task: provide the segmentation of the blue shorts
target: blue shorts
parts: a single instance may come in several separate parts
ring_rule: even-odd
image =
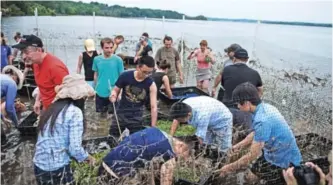
[[[67,165],[58,169],[54,171],[45,171],[39,168],[38,168],[35,164],[34,169],[36,180],[38,185],[60,184],[67,184],[65,183],[71,184],[75,184],[73,174],[69,164]]]
[[[111,103],[108,97],[104,98],[105,97],[101,97],[96,94],[95,100],[96,108],[96,112],[100,112],[103,113],[108,111],[108,108]]]

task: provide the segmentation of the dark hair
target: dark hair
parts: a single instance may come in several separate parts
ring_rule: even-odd
[[[138,62],[138,64],[141,68],[142,65],[145,65],[150,68],[154,68],[155,67],[155,63],[154,59],[150,56],[144,56],[140,58]]]
[[[5,40],[3,32],[1,32],[1,45],[7,46],[6,45],[6,40]]]
[[[120,39],[124,40],[124,37],[122,35],[118,35],[114,38],[116,39]]]
[[[20,32],[16,32],[15,37],[14,35],[14,40],[22,38],[21,37],[21,33]]]
[[[101,47],[103,48],[103,47],[105,43],[109,44],[110,43],[114,44],[113,40],[111,38],[107,37],[105,38],[103,38],[100,42]]]
[[[242,105],[247,101],[251,102],[255,106],[261,103],[261,99],[260,99],[258,90],[254,85],[249,82],[245,82],[237,86],[233,91],[232,96],[233,102],[238,103],[239,103]]]
[[[185,118],[188,114],[189,113],[192,111],[192,108],[188,105],[182,102],[177,102],[173,104],[170,109],[170,114],[169,112],[171,119]]]
[[[13,70],[11,69],[9,69],[4,72],[4,73],[8,75],[13,75],[14,76],[15,75]],[[15,81],[16,83],[17,86],[19,84],[19,80]]]
[[[172,37],[168,36],[165,36],[163,40],[163,42],[164,44],[166,40],[169,41],[173,41]]]
[[[67,99],[60,99],[50,105],[43,114],[41,114],[39,122],[38,129],[41,133],[42,137],[43,136],[44,128],[46,124],[50,121],[50,127],[49,125],[51,135],[53,135],[54,127],[56,120],[58,117],[61,111],[63,111],[63,115],[62,113],[63,118],[65,118],[67,110],[70,104],[72,104],[77,107],[80,108],[84,117],[84,105],[85,99],[74,100],[70,98],[65,98]],[[85,129],[85,119],[83,119],[84,125],[84,131]]]
[[[148,33],[144,32],[144,33],[141,35],[146,37],[149,38],[149,37]]]
[[[171,66],[170,63],[169,63],[165,60],[164,60],[161,62],[157,61],[156,63],[159,68],[165,70],[166,69],[170,69]]]

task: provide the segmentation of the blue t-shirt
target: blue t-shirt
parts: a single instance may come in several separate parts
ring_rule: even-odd
[[[259,142],[264,142],[265,144],[263,151],[264,151],[264,156],[267,161],[273,164],[282,168],[288,168],[291,162],[295,165],[299,165],[302,160],[302,157],[299,149],[297,145],[296,140],[292,131],[284,118],[280,113],[274,106],[265,103],[261,103],[257,106],[253,116],[254,141]]]
[[[5,96],[5,100],[6,104],[5,109],[10,119],[13,121],[14,125],[16,125],[18,124],[18,120],[15,108],[15,100],[17,93],[17,86],[14,80],[8,75],[4,74],[0,74],[1,90],[1,98],[4,98]]]
[[[136,168],[144,167],[145,162],[149,162],[155,157],[162,157],[164,161],[166,161],[174,157],[175,157],[170,141],[166,134],[156,128],[152,127],[137,132],[125,138],[122,142],[103,158],[104,163],[106,163],[116,174],[121,176],[126,175]]]
[[[153,80],[149,77],[140,82],[139,82],[135,79],[134,74],[135,70],[130,70],[132,71],[126,71],[121,74],[118,79],[116,83],[117,87],[123,90],[122,93],[122,97],[119,104],[119,109],[121,110],[142,111],[143,107],[149,98],[150,87],[153,83]]]
[[[5,45],[1,45],[1,72],[3,68],[7,65],[8,65],[8,56],[12,55],[11,54],[11,49],[10,47]]]
[[[101,56],[96,56],[93,61],[93,66],[92,70],[98,73],[98,76],[95,88],[97,95],[104,98],[109,97],[110,93],[110,85],[112,90],[115,85],[115,83],[120,75],[124,70],[124,67],[122,59],[116,55],[113,55],[109,58],[104,58],[104,55],[99,55]]]

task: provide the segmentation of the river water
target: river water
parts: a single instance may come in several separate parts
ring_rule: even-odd
[[[46,50],[61,58],[68,67],[71,73],[76,71],[77,60],[78,56],[84,49],[83,44],[84,39],[95,37],[96,41],[105,36],[113,37],[118,34],[124,35],[126,40],[122,48],[123,53],[133,56],[136,42],[143,31],[148,32],[153,42],[153,50],[156,51],[162,44],[161,39],[166,33],[174,38],[176,48],[182,35],[186,43],[185,56],[194,48],[198,46],[199,40],[206,39],[216,55],[218,60],[217,64],[213,68],[213,75],[217,74],[224,58],[223,49],[233,43],[238,43],[248,50],[250,57],[258,62],[252,66],[260,72],[263,79],[265,91],[265,98],[271,103],[278,107],[290,124],[294,132],[298,134],[310,132],[315,132],[325,137],[332,138],[331,113],[332,90],[331,86],[332,62],[332,28],[327,28],[296,26],[255,24],[243,23],[216,22],[200,21],[169,21],[163,22],[157,19],[152,20],[126,19],[103,17],[77,16],[61,17],[46,17],[38,17],[38,34],[43,40]],[[17,130],[13,129],[8,132],[9,143],[6,147],[2,147],[1,158],[1,184],[34,184],[33,165],[32,161],[34,150],[35,137],[21,137]],[[4,33],[8,38],[10,44],[15,43],[12,39],[15,32],[19,31],[23,34],[36,34],[36,19],[32,17],[8,17],[2,19],[1,26]],[[89,102],[87,108],[86,115],[88,123],[88,130],[85,135],[86,138],[108,135],[110,119],[101,119],[94,111],[94,102]],[[195,62],[184,60],[185,86],[195,85]],[[288,78],[286,74],[292,75],[293,73],[308,75],[312,83],[305,82],[300,78]],[[167,112],[167,107],[160,105],[160,111]],[[321,78],[321,83],[318,82],[317,78]],[[95,36],[93,26],[95,22]]]

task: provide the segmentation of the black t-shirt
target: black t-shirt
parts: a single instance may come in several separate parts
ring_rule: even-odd
[[[249,82],[253,84],[254,86],[258,87],[262,86],[262,81],[260,76],[258,72],[255,70],[249,67],[244,63],[237,63],[226,67],[223,72],[222,75],[221,85],[223,86],[225,90],[223,98],[223,101],[226,105],[227,106],[233,103],[232,100],[232,93],[235,88],[239,85],[245,82]]]
[[[140,57],[141,56],[148,56],[149,54],[149,57],[152,53],[152,48],[148,45],[144,47],[142,52],[141,53]]]
[[[119,109],[122,111],[141,111],[143,110],[143,106],[149,98],[150,86],[152,85],[153,81],[151,78],[147,78],[141,82],[139,82],[135,79],[134,74],[135,70],[130,70],[132,71],[124,71],[119,77],[115,85],[123,90],[122,93],[122,97],[119,104]]]
[[[94,71],[92,69],[93,64],[93,60],[95,56],[98,56],[97,51],[93,51],[93,52],[92,56],[90,56],[86,53],[88,52],[83,52],[82,55],[82,60],[85,72],[85,80],[88,81],[93,81],[94,79]]]

